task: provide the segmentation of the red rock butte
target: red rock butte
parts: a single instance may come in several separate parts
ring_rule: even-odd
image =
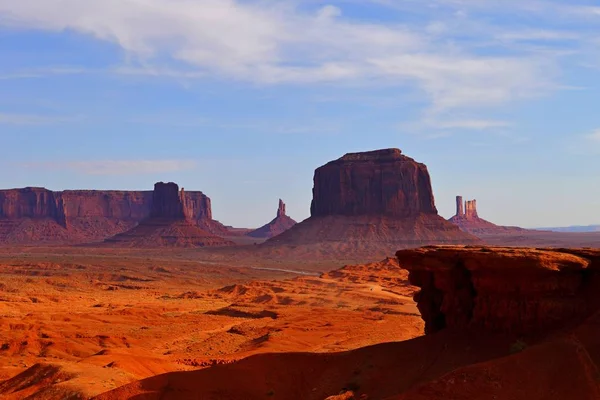
[[[267,241],[264,246],[335,243],[344,248],[340,251],[348,254],[356,251],[371,252],[371,257],[385,255],[394,247],[402,248],[419,246],[425,244],[462,244],[477,243],[478,239],[462,231],[437,214],[429,173],[425,165],[403,155],[399,149],[385,149],[361,153],[350,153],[317,169],[314,175],[313,200],[311,206],[311,217],[278,236]]]
[[[399,149],[387,149],[360,153],[350,153],[317,169],[314,177],[313,200],[311,206],[311,216],[343,215],[347,216],[368,215],[375,215],[395,217],[404,217],[424,214],[437,215],[429,173],[426,166],[402,154]]]
[[[449,221],[457,226],[463,231],[478,237],[485,237],[491,235],[516,235],[528,232],[528,230],[522,228],[509,226],[500,226],[479,217],[477,209],[477,200],[468,200],[463,202],[463,196],[456,196],[456,213]]]
[[[277,213],[275,218],[267,224],[259,228],[248,233],[247,235],[251,237],[260,238],[271,238],[276,236],[286,231],[298,223],[286,214],[286,205],[280,198]]]
[[[0,243],[14,244],[49,243],[80,243],[100,241],[126,231],[132,228],[158,211],[163,200],[168,202],[161,205],[176,204],[177,210],[165,210],[172,215],[184,213],[187,218],[206,231],[217,234],[224,234],[228,231],[222,224],[212,219],[211,201],[206,195],[198,191],[176,193],[176,197],[182,196],[182,205],[172,199],[154,198],[154,191],[123,191],[71,190],[57,192],[42,188],[28,188],[0,190]]]
[[[151,213],[149,217],[141,221],[136,227],[107,239],[105,242],[110,245],[133,247],[160,247],[164,246],[183,247],[197,247],[234,245],[234,243],[201,229],[193,218],[194,214],[193,203],[188,201],[184,190],[179,191],[178,185],[172,182],[167,183],[157,182],[154,187]]]

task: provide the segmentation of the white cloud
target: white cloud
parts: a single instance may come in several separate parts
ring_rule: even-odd
[[[47,76],[54,75],[75,75],[90,72],[90,70],[78,67],[48,67],[44,68],[33,69],[16,72],[4,73],[0,72],[0,80],[28,79],[42,78]]]
[[[496,105],[542,93],[552,86],[555,61],[553,55],[523,54],[486,55],[478,47],[480,39],[472,34],[473,46],[461,45],[459,41],[445,40],[442,34],[448,32],[449,38],[467,24],[467,13],[461,13],[461,24],[434,21],[430,24],[419,24],[402,21],[395,23],[377,23],[345,17],[342,9],[333,5],[326,5],[318,9],[297,8],[290,0],[98,0],[0,0],[0,25],[56,31],[70,30],[115,43],[127,52],[131,64],[113,71],[117,73],[190,79],[218,76],[265,84],[303,84],[319,82],[351,82],[356,84],[417,85],[439,110],[464,107]],[[440,0],[432,3],[467,8],[476,7],[476,1]],[[456,9],[448,15],[456,19]],[[174,68],[173,64],[186,66],[182,69]],[[430,7],[411,3],[413,7]],[[383,1],[392,5],[398,2]]]
[[[586,136],[586,138],[595,142],[599,142],[600,144],[600,129],[596,129],[596,130]]]
[[[474,119],[463,119],[461,120],[433,121],[428,121],[424,124],[440,129],[458,129],[481,130],[491,129],[498,128],[505,128],[511,126],[511,123],[507,121],[496,120]]]
[[[497,39],[509,41],[519,41],[540,40],[544,41],[563,40],[576,40],[582,38],[577,32],[541,29],[529,29],[527,30],[511,31],[501,32],[496,35]]]
[[[416,80],[428,94],[434,103],[434,109],[441,110],[459,107],[464,105],[475,106],[495,105],[503,103],[515,98],[525,98],[539,93],[549,87],[551,81],[549,75],[552,69],[541,60],[531,59],[526,61],[508,57],[470,57],[458,55],[446,56],[417,54],[394,56],[371,60],[372,64],[389,75],[411,80]]]
[[[46,169],[68,171],[88,175],[132,175],[174,172],[193,169],[198,165],[194,160],[102,160],[100,161],[81,161],[59,162],[37,163],[27,163],[22,166],[32,169]]]
[[[66,123],[79,121],[84,117],[78,116],[53,116],[43,115],[25,114],[3,113],[0,112],[0,125],[46,125]]]

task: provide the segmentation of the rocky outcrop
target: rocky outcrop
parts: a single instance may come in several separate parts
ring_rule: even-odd
[[[286,216],[286,206],[282,199],[279,199],[279,203],[276,217],[281,217]]]
[[[159,182],[154,185],[152,208],[150,216],[152,218],[164,218],[180,220],[184,220],[191,217],[191,213],[189,209],[187,209],[187,203],[183,188],[180,193],[178,184],[171,182],[167,183]]]
[[[173,194],[167,190],[173,187],[163,183],[159,185],[166,193],[159,190],[155,204],[153,191],[115,191],[71,190],[55,192],[42,188],[32,188],[0,190],[0,243],[77,242],[82,242],[102,240],[130,229],[155,212],[159,214],[164,212],[181,215],[180,210],[166,210],[161,208],[173,202],[167,197]],[[186,217],[210,232],[226,230],[216,221],[212,220],[211,203],[209,198],[201,192],[182,192],[176,196],[183,196]]]
[[[255,230],[248,233],[247,235],[251,237],[258,238],[271,238],[276,236],[286,231],[294,226],[297,222],[288,216],[286,214],[286,207],[284,202],[280,198],[276,218],[271,221],[267,224]]]
[[[426,244],[464,244],[479,243],[478,239],[463,232],[437,214],[429,174],[425,165],[405,156],[397,149],[386,149],[369,152],[348,154],[315,170],[311,217],[266,242],[263,246],[298,245],[317,246],[316,252],[322,255],[342,253],[346,256],[369,255],[373,257],[388,256],[390,249],[416,247]]]
[[[490,332],[501,332],[519,335],[532,335],[563,327],[572,322],[577,322],[597,311],[600,304],[600,250],[552,250],[521,248],[469,247],[427,247],[419,249],[398,251],[396,255],[401,266],[408,270],[410,283],[422,289],[414,296],[426,325],[426,333],[433,333],[446,328],[466,329],[472,328]]]
[[[470,201],[466,201],[465,206],[465,217],[469,219],[473,219],[478,218],[476,200],[472,200]]]
[[[167,183],[159,182],[154,187],[152,206],[150,216],[142,221],[132,229],[114,236],[105,241],[108,245],[127,247],[200,247],[233,245],[234,243],[213,234],[199,227],[193,204],[183,189],[179,190],[178,185],[172,182]]]
[[[398,217],[414,216],[424,214],[437,215],[430,178],[426,166],[402,154],[399,149],[387,149],[360,153],[350,153],[317,169],[314,178],[313,199],[311,207],[311,216],[322,216],[339,215],[348,216],[371,215]]]
[[[462,216],[464,215],[463,198],[462,196],[457,196],[456,199],[456,216]]]
[[[41,219],[47,218],[55,220],[62,227],[66,229],[67,225],[64,204],[64,200],[60,195],[43,188],[37,188],[29,187],[24,189],[0,191],[0,218],[5,219],[20,219],[24,218]]]
[[[509,226],[500,226],[483,219],[478,216],[477,205],[477,200],[470,200],[463,202],[463,196],[456,196],[456,214],[449,221],[457,226],[463,231],[478,237],[483,238],[491,235],[495,236],[500,235],[516,235],[526,233],[528,230],[522,228]]]

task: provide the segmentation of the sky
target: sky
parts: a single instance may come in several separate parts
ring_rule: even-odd
[[[600,224],[600,5],[594,1],[479,0],[0,0],[0,188],[42,186],[51,189],[151,189],[155,181],[174,181],[187,190],[201,190],[212,199],[214,217],[227,225],[256,228],[274,218],[279,197],[287,203],[288,214],[299,221],[308,218],[314,169],[349,152],[395,147],[429,167],[438,210],[443,217],[453,216],[456,195],[478,200],[479,215],[495,223],[528,227]]]

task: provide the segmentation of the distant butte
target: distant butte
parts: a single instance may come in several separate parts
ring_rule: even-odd
[[[249,233],[248,232],[248,236],[258,238],[271,238],[276,236],[286,231],[298,223],[288,216],[287,217],[285,204],[280,198],[276,218],[267,224]]]
[[[19,244],[50,243],[65,244],[98,242],[131,229],[150,216],[159,205],[153,202],[154,191],[121,191],[77,190],[53,191],[43,188],[26,187],[21,189],[0,190],[0,244]],[[183,202],[187,218],[194,224],[208,232],[219,235],[229,233],[226,227],[212,219],[211,200],[200,191],[185,191]],[[179,213],[179,210],[170,210],[169,213]]]
[[[385,149],[360,153],[350,153],[317,169],[314,175],[313,200],[311,206],[311,217],[266,242],[263,246],[296,245],[311,245],[318,244],[337,248],[347,253],[355,251],[372,252],[371,256],[385,255],[393,248],[416,247],[427,244],[477,244],[478,239],[462,231],[439,216],[435,204],[429,173],[426,166],[402,154],[399,149]]]
[[[201,247],[234,245],[234,243],[201,229],[194,220],[194,209],[189,201],[184,190],[179,191],[178,185],[172,182],[168,183],[158,182],[154,186],[151,214],[138,225],[132,229],[106,240],[106,244],[128,247]]]
[[[477,204],[476,200],[463,201],[463,196],[456,196],[456,214],[448,221],[456,225],[463,231],[478,237],[490,235],[507,235],[523,233],[527,232],[528,230],[517,227],[501,226],[494,224],[479,217],[477,209]]]

